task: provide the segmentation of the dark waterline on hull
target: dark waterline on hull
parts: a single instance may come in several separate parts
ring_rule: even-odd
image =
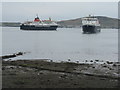
[[[100,32],[100,26],[96,26],[88,25],[84,25],[83,27],[82,25],[83,32],[84,34],[89,33],[87,34],[92,33],[96,33]]]
[[[22,25],[21,24],[20,29],[25,30],[56,30],[58,26],[54,26],[46,27],[36,27],[32,25],[33,26],[26,25]]]

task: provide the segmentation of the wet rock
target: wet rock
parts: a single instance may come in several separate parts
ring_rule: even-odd
[[[76,83],[74,83],[74,85],[79,85]]]
[[[15,66],[7,66],[4,68],[9,69],[13,69],[18,67]]]
[[[50,60],[50,62],[53,62],[53,60]]]
[[[14,69],[14,67],[9,67],[12,69]]]
[[[78,63],[79,63],[79,61],[75,61]]]
[[[64,63],[64,61],[61,61],[61,63]]]
[[[99,60],[94,60],[97,62],[99,62]]]
[[[19,53],[14,53],[10,55],[1,56],[0,58],[4,59],[13,58],[20,55],[23,55],[23,52],[17,52]]]
[[[39,74],[43,74],[41,71]]]
[[[2,70],[5,70],[5,67],[2,67]]]
[[[114,67],[117,66],[115,63],[113,65]]]
[[[76,68],[72,69],[75,70],[76,70]]]
[[[104,62],[102,59],[101,62]]]
[[[95,61],[94,63],[96,63]]]
[[[66,78],[68,76],[65,74],[59,77],[63,78]]]
[[[113,62],[106,61],[107,64],[113,64]]]
[[[2,59],[4,59],[16,57],[16,54],[12,54],[14,55],[10,55],[2,56]]]
[[[23,52],[19,52],[15,55],[23,55]]]
[[[93,62],[93,60],[89,61],[92,62]]]
[[[71,61],[69,58],[68,61]]]
[[[48,79],[47,81],[49,82],[51,80]]]
[[[102,63],[105,65],[106,65],[106,63]]]
[[[115,70],[113,68],[109,68],[109,70]]]
[[[104,64],[101,66],[106,68],[108,66]]]
[[[88,62],[86,59],[85,62]]]

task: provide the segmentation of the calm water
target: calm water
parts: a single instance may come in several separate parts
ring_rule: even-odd
[[[82,30],[79,28],[58,28],[57,31],[24,31],[19,29],[19,27],[3,27],[2,32],[3,48],[2,53],[3,55],[16,53],[20,51],[23,52],[30,52],[26,54],[25,55],[14,58],[15,59],[52,59],[55,61],[61,61],[65,60],[70,59],[73,61],[80,60],[78,61],[83,61],[86,59],[90,60],[93,59],[93,60],[96,59],[104,60],[117,61],[118,59],[118,30],[116,29],[103,29],[102,28],[101,33],[95,34],[82,34]]]

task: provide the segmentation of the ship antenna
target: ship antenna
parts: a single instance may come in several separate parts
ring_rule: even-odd
[[[38,17],[38,14],[35,15]]]

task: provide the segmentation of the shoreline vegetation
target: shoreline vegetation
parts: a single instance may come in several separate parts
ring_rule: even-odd
[[[120,24],[119,22],[120,20],[116,18],[112,18],[104,16],[96,16],[94,17],[98,18],[99,22],[100,20],[101,28],[105,28],[118,29],[118,26],[120,26],[119,24]],[[81,18],[76,18],[78,19],[73,19],[67,20],[57,21],[57,23],[59,26],[59,28],[80,28],[82,26],[82,22]],[[5,27],[20,27],[20,22],[0,22],[0,26]]]
[[[53,60],[45,59],[40,59],[22,60],[14,60],[10,59],[12,55],[16,55],[17,56],[25,54],[22,52],[18,52],[18,53],[10,55],[8,55],[1,57],[0,58],[2,58],[2,70],[3,88],[117,88],[119,87],[118,83],[118,79],[120,79],[120,76],[118,70],[119,70],[120,62],[112,62],[106,61],[106,62],[99,60],[85,60],[86,63],[80,63],[78,61],[75,63],[70,61],[70,59],[68,59],[68,62],[53,62]],[[91,62],[89,63],[86,62]]]

